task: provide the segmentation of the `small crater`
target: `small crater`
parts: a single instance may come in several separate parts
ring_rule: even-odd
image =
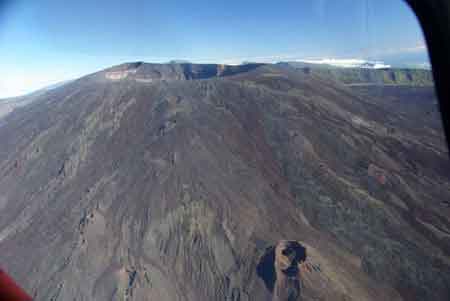
[[[257,266],[257,274],[264,282],[267,289],[273,293],[278,281],[279,282],[284,280],[282,279],[277,279],[277,275],[285,275],[281,278],[286,277],[300,280],[299,269],[299,265],[305,262],[307,255],[306,248],[296,241],[280,241],[276,246],[272,246],[267,248],[261,258]]]
[[[306,248],[302,246],[302,245],[295,241],[283,241],[278,244],[277,248],[278,252],[275,253],[277,266],[279,267],[284,274],[290,277],[297,277],[299,270],[299,265],[306,260]]]

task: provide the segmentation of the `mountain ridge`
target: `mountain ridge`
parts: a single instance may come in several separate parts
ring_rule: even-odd
[[[284,67],[299,69],[304,72],[311,72],[346,84],[363,85],[361,84],[384,85],[399,85],[422,86],[433,86],[434,84],[431,70],[420,69],[396,68],[375,69],[359,68],[349,68],[337,67],[329,65],[313,64],[301,62],[283,62],[278,64]]]

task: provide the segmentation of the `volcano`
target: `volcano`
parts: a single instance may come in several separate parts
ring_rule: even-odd
[[[32,102],[3,117],[0,130],[0,266],[37,300],[450,300],[450,165],[432,87],[363,87],[332,79],[317,72],[277,65],[248,64],[237,66],[192,64],[188,63],[152,64],[139,62],[119,65],[81,78],[40,94]]]

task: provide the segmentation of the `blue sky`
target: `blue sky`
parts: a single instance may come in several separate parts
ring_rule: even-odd
[[[7,76],[0,79],[0,98],[22,94],[61,81],[74,78],[113,65],[128,61],[165,62],[174,59],[185,59],[196,62],[238,63],[244,61],[256,61],[271,62],[283,60],[331,58],[358,58],[389,61],[405,60],[417,63],[426,62],[426,50],[418,23],[409,8],[400,0],[291,0],[263,1],[259,0],[195,1],[137,1],[99,0],[95,1],[25,0],[0,1],[0,65]]]

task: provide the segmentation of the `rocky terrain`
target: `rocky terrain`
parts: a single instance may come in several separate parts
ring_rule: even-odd
[[[342,79],[288,66],[248,64],[240,66],[130,63],[97,72],[40,95],[28,105],[18,108],[3,118],[0,129],[0,265],[38,300],[449,300],[450,294],[450,165],[432,87],[390,87],[350,86]]]

